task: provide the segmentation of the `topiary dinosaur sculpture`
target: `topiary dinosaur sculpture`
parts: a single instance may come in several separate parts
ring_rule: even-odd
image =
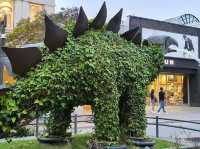
[[[71,118],[71,113],[76,106],[90,104],[94,113],[95,135],[97,139],[111,141],[117,140],[122,134],[128,136],[143,136],[146,127],[145,108],[145,94],[147,86],[157,75],[163,63],[163,55],[160,48],[154,47],[137,46],[133,43],[141,44],[141,32],[139,27],[128,31],[121,35],[117,34],[120,28],[122,13],[122,9],[112,18],[108,24],[104,26],[107,14],[105,1],[96,18],[90,23],[81,6],[79,14],[76,24],[74,21],[66,23],[66,28],[62,29],[56,25],[45,15],[46,32],[44,41],[49,50],[34,48],[3,48],[10,60],[14,71],[17,75],[17,83],[10,87],[11,91],[1,97],[0,104],[0,131],[1,135],[12,132],[18,125],[25,125],[42,114],[51,112],[49,122],[51,130],[49,135],[64,136],[66,133],[66,129],[70,126]]]

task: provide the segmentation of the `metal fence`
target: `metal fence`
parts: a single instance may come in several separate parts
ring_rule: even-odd
[[[86,128],[87,127],[82,126],[83,127],[78,127],[78,124],[84,123],[88,123],[89,124],[93,123],[94,117],[93,115],[80,115],[74,114],[76,115],[72,116],[72,120],[71,125],[72,123],[72,129],[74,130],[73,133],[76,134],[78,133],[78,129],[82,129]],[[87,128],[92,129],[94,128],[91,126],[86,126],[88,127]]]
[[[172,123],[174,122],[185,123],[199,125],[200,127],[200,122],[190,121],[176,119],[162,118],[161,118],[158,116],[154,117],[147,117],[147,119],[154,120],[156,121],[152,123],[153,122],[149,122],[146,124],[151,125],[155,125],[156,127],[155,133],[157,138],[159,137],[159,127],[161,126],[175,128],[187,130],[198,132],[200,132],[200,129],[196,129],[187,127],[172,125],[168,124],[164,124],[163,120],[166,121],[170,121]]]
[[[162,118],[158,116],[154,116],[156,117],[147,117],[147,120],[154,120],[154,122],[149,122],[146,124],[150,125],[154,125],[156,127],[155,130],[155,136],[158,137],[159,137],[159,128],[162,127],[169,127],[174,128],[187,130],[196,132],[200,132],[200,130],[188,127],[179,126],[170,124],[165,124],[166,122],[175,123],[173,122],[183,123],[194,124],[200,126],[200,122],[190,121],[175,119],[166,118]],[[94,116],[92,115],[76,115],[76,114],[72,116],[71,128],[71,132],[74,134],[76,134],[78,133],[80,129],[84,129],[87,128],[91,130],[95,129],[93,128],[95,127],[90,125],[93,124]],[[40,125],[44,125],[44,123],[40,122],[38,118],[35,122],[35,123],[30,124],[34,126],[35,126],[35,136],[37,137],[39,133],[39,127]],[[84,124],[88,124],[90,126],[78,126],[84,123]],[[44,116],[43,119],[45,119]]]

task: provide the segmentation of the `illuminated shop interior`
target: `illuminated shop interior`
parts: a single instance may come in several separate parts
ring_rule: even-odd
[[[160,87],[164,87],[163,88],[166,94],[166,104],[171,105],[178,105],[187,104],[188,102],[188,79],[187,75],[179,74],[160,74],[151,84],[149,87],[149,94],[152,88],[153,89],[155,90],[155,96],[156,96],[158,100]]]

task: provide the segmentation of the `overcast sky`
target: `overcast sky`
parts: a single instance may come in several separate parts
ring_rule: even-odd
[[[200,0],[106,0],[106,2],[108,10],[108,18],[111,18],[120,8],[124,8],[123,18],[125,19],[128,15],[134,15],[147,18],[162,20],[182,15],[182,14],[189,13],[194,14],[198,19],[200,16]],[[61,7],[71,7],[75,6],[79,7],[82,5],[86,13],[89,18],[94,17],[95,17],[102,4],[104,0],[56,0],[56,8],[57,12]]]

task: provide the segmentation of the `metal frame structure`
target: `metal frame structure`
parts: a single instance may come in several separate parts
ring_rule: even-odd
[[[185,15],[181,15],[180,18],[180,19],[184,25],[194,23],[196,23],[194,22],[199,23],[200,22],[198,18],[191,14],[183,14]]]

